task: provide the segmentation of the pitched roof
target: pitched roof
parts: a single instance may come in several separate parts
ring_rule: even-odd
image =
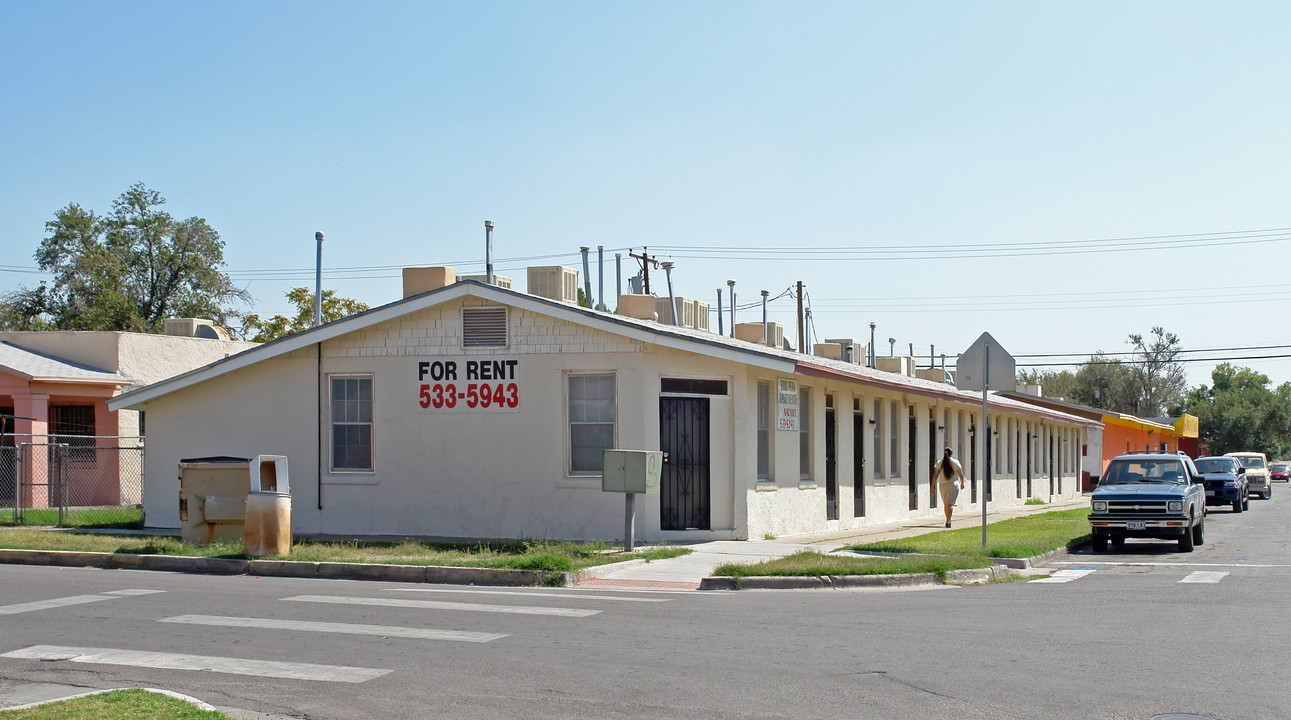
[[[109,408],[115,410],[135,406],[205,380],[414,312],[464,297],[486,299],[648,343],[738,362],[788,374],[839,379],[980,407],[981,394],[957,390],[944,383],[896,374],[842,361],[816,357],[697,329],[644,320],[586,308],[470,280],[465,281],[400,300],[256,347],[178,376],[126,392],[109,401]],[[992,405],[1025,414],[1043,416],[1081,425],[1096,426],[1100,423],[994,395]]]
[[[130,385],[133,381],[119,374],[64,360],[56,357],[34,352],[0,340],[0,369],[30,381],[70,383],[105,384]]]

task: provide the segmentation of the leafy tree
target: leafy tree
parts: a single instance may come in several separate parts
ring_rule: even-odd
[[[1177,358],[1181,351],[1178,337],[1155,326],[1147,339],[1138,334],[1131,334],[1128,340],[1136,350],[1135,357],[1125,360],[1109,358],[1100,350],[1074,371],[1042,371],[1019,372],[1019,382],[1045,385],[1045,394],[1092,407],[1143,417],[1159,417],[1179,410],[1184,399],[1185,377],[1182,365]]]
[[[1107,358],[1100,350],[1086,362],[1080,365],[1075,372],[1068,370],[1019,372],[1018,382],[1042,385],[1044,394],[1049,397],[1059,397],[1071,402],[1097,408],[1111,409],[1120,412],[1120,408],[1132,405],[1131,372],[1129,365],[1118,360]]]
[[[1237,451],[1263,451],[1272,458],[1285,456],[1291,449],[1291,383],[1284,383],[1275,391],[1268,389],[1269,377],[1249,368],[1239,368],[1223,362],[1212,371],[1212,387],[1202,385],[1190,391],[1185,401],[1185,410],[1199,417],[1200,439],[1208,443],[1214,455]]]
[[[254,342],[267,342],[311,328],[314,324],[314,315],[315,295],[307,287],[294,288],[286,293],[286,298],[296,307],[296,317],[288,318],[280,314],[264,321],[256,314],[245,315],[241,334]],[[369,309],[368,305],[353,299],[336,297],[333,290],[322,290],[322,315],[323,323],[328,323]]]
[[[247,301],[251,298],[222,272],[224,244],[216,231],[200,218],[175,219],[160,208],[167,201],[158,193],[137,182],[114,202],[111,215],[101,216],[72,202],[46,224],[47,235],[34,255],[40,268],[54,276],[50,288],[21,289],[0,299],[0,315],[8,325],[84,330],[116,330],[161,332],[166,316],[208,317],[223,325],[238,314],[229,305],[235,301]]]

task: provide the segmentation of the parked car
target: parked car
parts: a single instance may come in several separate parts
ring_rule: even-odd
[[[1249,493],[1260,493],[1264,499],[1271,499],[1271,486],[1269,476],[1267,459],[1264,453],[1254,452],[1231,452],[1225,454],[1225,457],[1233,457],[1238,459],[1246,470]]]
[[[1291,481],[1291,464],[1278,462],[1270,466],[1269,471],[1269,477],[1271,481],[1286,482]]]
[[[1155,453],[1123,454],[1111,460],[1092,495],[1090,516],[1092,546],[1093,552],[1105,552],[1109,542],[1121,547],[1127,538],[1177,539],[1179,551],[1188,552],[1203,542],[1206,497],[1203,477],[1189,457],[1181,454]]]
[[[1249,490],[1246,478],[1246,470],[1235,457],[1203,457],[1194,461],[1196,468],[1204,477],[1206,505],[1231,504],[1233,512],[1241,512],[1249,507]]]

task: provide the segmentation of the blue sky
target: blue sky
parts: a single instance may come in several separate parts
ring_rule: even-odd
[[[102,212],[135,181],[162,192],[173,215],[205,217],[226,241],[227,270],[256,297],[254,312],[286,312],[285,290],[313,283],[314,231],[325,231],[325,286],[375,306],[400,297],[399,265],[454,264],[462,274],[483,271],[483,220],[493,219],[498,270],[522,283],[526,264],[578,264],[578,246],[655,249],[673,260],[676,293],[709,301],[734,278],[741,305],[802,280],[808,287],[816,337],[867,337],[874,321],[883,354],[890,336],[926,359],[930,343],[952,356],[988,330],[1013,354],[1127,351],[1126,336],[1161,324],[1190,349],[1291,345],[1286,270],[1291,264],[1291,150],[1286,133],[1291,112],[1291,5],[1284,3],[651,2],[0,3],[0,291],[38,282],[32,257],[49,219],[71,201]],[[1238,361],[1282,381],[1291,380],[1291,359]],[[793,336],[793,301],[783,297],[770,310]],[[1190,384],[1208,382],[1211,362],[1188,364]],[[1291,354],[1287,347],[1235,355]]]

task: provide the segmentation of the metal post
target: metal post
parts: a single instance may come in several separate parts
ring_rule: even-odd
[[[797,314],[796,318],[797,322],[798,340],[798,352],[805,354],[810,354],[807,350],[806,336],[804,327],[803,288],[803,284],[800,280],[796,282],[797,298]]]
[[[490,286],[494,284],[495,279],[493,262],[492,241],[492,232],[495,224],[490,220],[486,220],[484,224],[486,231],[486,283]]]
[[[868,367],[874,368],[876,363],[875,360],[875,333],[876,323],[872,322],[869,325],[871,332],[867,362]]]
[[[672,322],[674,326],[680,325],[677,316],[675,298],[671,281],[671,270],[673,267],[673,263],[669,261],[661,262],[661,267],[665,270]]]
[[[620,300],[618,298],[622,296],[622,278],[621,263],[622,253],[615,253],[616,271],[616,310]]]
[[[591,294],[591,284],[589,262],[589,255],[590,247],[586,246],[581,246],[580,250],[582,257],[585,296],[585,301],[588,307],[594,307],[594,299]]]
[[[604,246],[598,246],[598,288],[599,308],[603,309],[607,307],[605,303],[604,292]]]
[[[316,266],[316,282],[314,327],[321,325],[322,300],[321,291],[321,274],[322,252],[324,237],[324,232],[318,231],[315,235],[317,245]]]
[[[625,520],[624,543],[624,552],[630,552],[634,551],[635,498],[635,493],[625,493]]]

